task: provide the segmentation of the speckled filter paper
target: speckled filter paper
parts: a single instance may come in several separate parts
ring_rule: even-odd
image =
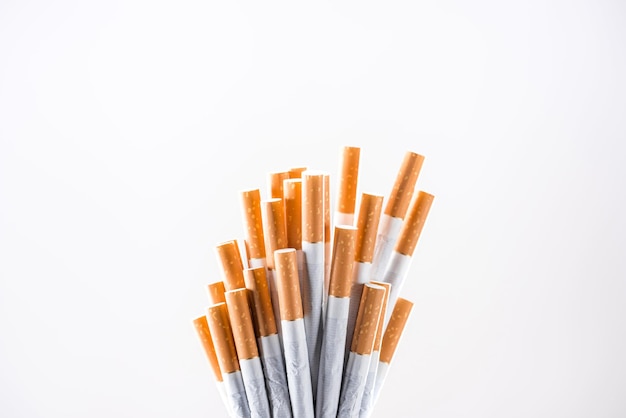
[[[259,357],[255,357],[248,359],[240,359],[240,364],[241,372],[250,411],[251,418],[265,418],[270,416],[269,404],[266,392],[265,379],[260,359]]]
[[[324,329],[324,337],[321,351],[316,403],[316,418],[333,418],[337,416],[344,362],[344,347],[346,336],[346,328],[350,303],[350,298],[339,298],[329,294]]]
[[[382,361],[378,363],[377,373],[376,376],[376,380],[374,388],[373,401],[375,405],[380,395],[381,390],[384,385],[389,369],[390,364]],[[371,417],[371,410],[370,415]]]
[[[337,416],[339,418],[350,418],[359,416],[363,392],[365,385],[370,362],[370,355],[363,355],[350,351],[350,355],[344,375],[339,406],[339,410]]]
[[[265,372],[265,380],[267,389],[267,393],[273,418],[291,418],[292,416],[285,365],[278,336],[279,335],[275,334],[259,338],[259,346],[261,357]]]
[[[237,418],[249,418],[251,415],[240,370],[230,373],[223,373],[223,380],[227,396],[232,409],[233,416]]]
[[[301,318],[291,321],[282,321],[285,362],[290,398],[294,417],[301,418],[314,418],[314,412],[310,372],[309,365],[304,326],[304,322]]]

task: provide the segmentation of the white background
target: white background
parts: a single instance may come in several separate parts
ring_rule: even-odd
[[[626,5],[619,1],[524,1],[310,2],[124,1],[1,1],[0,9],[0,417],[216,417],[224,414],[191,322],[207,305],[205,285],[219,278],[213,245],[243,234],[237,191],[265,185],[266,172],[302,165],[329,171],[335,182],[341,145],[362,146],[360,190],[387,195],[406,149],[427,156],[417,187],[436,195],[403,295],[417,303],[376,412],[378,417],[626,417],[626,157]]]

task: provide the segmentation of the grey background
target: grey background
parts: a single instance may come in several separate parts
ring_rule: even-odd
[[[265,189],[265,173],[301,164],[328,171],[336,177],[341,145],[362,146],[360,191],[388,194],[404,151],[412,150],[427,156],[418,187],[436,195],[403,295],[416,304],[376,413],[378,417],[622,417],[626,415],[626,307],[625,220],[626,6],[620,1],[524,1],[315,2],[111,1],[2,1],[0,8],[0,417],[193,417],[224,416],[191,322],[207,305],[204,285],[219,278],[213,245],[243,234],[236,191],[253,186]]]

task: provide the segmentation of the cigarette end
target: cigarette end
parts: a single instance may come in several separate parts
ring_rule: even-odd
[[[287,247],[296,249],[298,250],[302,248],[302,179],[290,179],[284,181],[283,191],[284,199],[287,240]]]
[[[329,290],[329,294],[341,298],[350,297],[352,282],[352,273],[354,265],[355,243],[357,235],[357,228],[349,226],[335,226],[334,233],[334,241],[333,243]]]
[[[404,255],[412,256],[416,246],[434,198],[434,196],[423,191],[419,191],[417,196],[413,201],[402,227],[396,246],[395,250]]]
[[[352,341],[351,351],[360,354],[371,354],[377,329],[385,293],[385,288],[369,283],[363,285],[363,291],[355,325],[355,329]]]
[[[218,281],[208,285],[207,288],[209,299],[211,304],[215,304],[225,302],[224,294],[225,290],[224,281]]]
[[[297,265],[296,249],[287,248],[287,249],[278,250],[274,253],[276,272],[276,277],[281,320],[293,321],[304,317],[303,312]]]
[[[272,335],[277,333],[276,319],[274,313],[265,268],[259,266],[258,268],[248,269],[244,270],[244,278],[246,286],[251,291],[253,299],[253,304],[256,314],[258,333],[261,337]]]
[[[225,292],[226,303],[228,308],[229,318],[231,323],[234,340],[237,353],[239,359],[247,359],[254,358],[259,356],[250,308],[248,302],[248,290],[244,288]]]
[[[226,290],[232,290],[244,287],[243,272],[243,264],[237,243],[234,239],[230,241],[227,241],[216,246],[216,251],[219,263],[220,263],[224,277],[224,285]]]
[[[415,185],[424,160],[424,156],[413,152],[408,151],[405,155],[402,164],[398,173],[384,213],[395,218],[404,219],[408,207],[414,192]]]
[[[209,362],[214,375],[217,381],[222,382],[223,378],[220,369],[213,341],[210,333],[206,316],[202,316],[192,320],[198,336],[201,341],[204,351]]]
[[[259,189],[254,189],[240,192],[246,236],[246,241],[248,254],[250,258],[266,258],[261,211],[261,201]]]
[[[380,354],[380,361],[390,364],[396,349],[413,306],[413,303],[403,298],[398,298],[395,305],[383,337]]]
[[[284,204],[282,199],[276,198],[261,201],[264,229],[266,254],[272,255],[276,249],[287,248],[287,239]],[[272,256],[266,258],[268,268],[274,269],[274,261]]]
[[[212,336],[220,370],[224,373],[231,373],[239,370],[239,364],[235,347],[230,323],[228,315],[228,311],[225,303],[220,303],[210,306],[207,310],[207,320],[211,336]]]
[[[355,261],[371,263],[373,260],[376,242],[377,233],[381,214],[383,200],[383,196],[363,193],[361,197],[361,202],[358,216],[357,225],[358,230],[356,244]]]
[[[340,174],[339,183],[337,203],[337,210],[342,213],[351,214],[355,213],[359,168],[360,148],[356,147],[344,147],[342,151],[341,176]]]

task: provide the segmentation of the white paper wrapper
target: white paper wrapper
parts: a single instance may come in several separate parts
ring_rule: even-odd
[[[378,365],[375,384],[374,389],[374,406],[379,398],[381,390],[383,386],[387,376],[389,369],[390,363],[380,362],[379,361]]]
[[[316,418],[335,418],[337,414],[344,363],[344,354],[343,345],[346,339],[345,335],[350,303],[350,298],[339,298],[329,295],[327,307],[323,341],[321,351],[316,402]]]
[[[223,381],[228,400],[231,406],[232,416],[238,418],[250,418],[250,412],[242,377],[240,370],[230,373],[222,373]]]
[[[264,367],[267,392],[269,403],[273,418],[291,418],[292,415],[284,360],[278,336],[277,334],[259,338],[259,347],[261,354],[261,359]]]
[[[359,417],[362,418],[368,417],[371,413],[373,409],[374,403],[374,389],[376,380],[377,370],[379,362],[379,351],[374,350],[371,355],[370,363],[362,398],[360,412]]]
[[[216,381],[216,384],[218,391],[227,411],[229,417],[233,417],[232,407],[227,396],[225,387],[224,382]]]
[[[382,281],[391,284],[390,294],[385,315],[384,330],[386,328],[397,299],[399,295],[411,265],[412,257],[393,251],[390,258],[389,262]]]
[[[249,267],[251,268],[266,267],[266,260],[263,258],[251,258],[249,261]]]
[[[371,280],[381,280],[392,252],[393,252],[394,248],[402,227],[403,221],[402,219],[383,214],[380,220],[373,262],[373,266]]]
[[[286,368],[289,391],[292,408],[293,416],[299,418],[314,418],[314,412],[310,373],[307,350],[304,323],[302,319],[291,321],[283,321],[283,337]]]
[[[317,387],[317,376],[319,365],[319,357],[321,348],[322,332],[322,311],[324,287],[324,258],[325,242],[311,243],[303,241],[302,244],[306,269],[305,281],[303,280],[301,290],[308,355],[311,374],[311,379],[312,387]]]
[[[353,270],[353,284],[351,288],[350,301],[350,306],[347,325],[345,349],[345,355],[344,364],[347,363],[349,356],[356,319],[358,312],[363,286],[363,284],[370,282],[372,264],[370,263],[355,262]]]
[[[360,355],[351,351],[348,363],[344,374],[339,405],[338,418],[352,418],[359,417],[362,398],[370,363],[370,355]]]
[[[334,225],[343,225],[354,226],[354,214],[350,214],[337,211],[335,211],[334,216]]]
[[[239,359],[240,367],[243,381],[248,401],[248,405],[250,410],[250,414],[252,418],[265,418],[270,416],[270,409],[265,384],[265,379],[260,359],[258,356],[250,359]]]

